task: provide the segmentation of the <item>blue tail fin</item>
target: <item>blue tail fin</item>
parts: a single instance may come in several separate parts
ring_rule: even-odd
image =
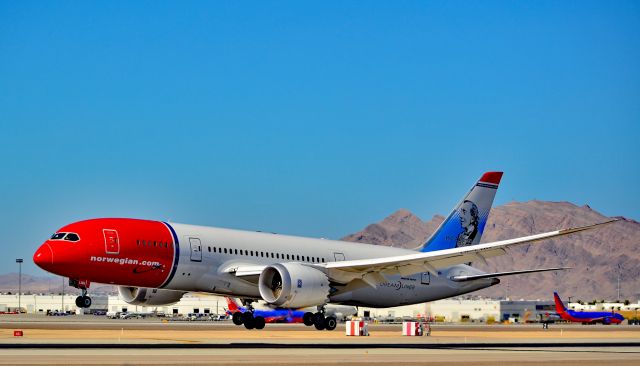
[[[479,243],[500,181],[503,174],[502,172],[486,172],[478,181],[438,228],[419,250],[423,252],[455,248],[456,247],[475,245]]]

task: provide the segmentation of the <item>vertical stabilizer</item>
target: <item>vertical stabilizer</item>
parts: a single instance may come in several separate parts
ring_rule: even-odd
[[[503,173],[501,172],[486,172],[482,176],[438,228],[435,233],[431,236],[419,250],[425,252],[447,249],[464,246],[475,245],[479,243],[499,184]]]
[[[238,311],[243,312],[243,309],[241,309],[233,298],[229,297],[225,297],[228,307],[228,311],[232,314]]]
[[[557,313],[560,314],[564,313],[566,310],[566,308],[563,303],[559,296],[555,291],[554,293],[554,299]]]

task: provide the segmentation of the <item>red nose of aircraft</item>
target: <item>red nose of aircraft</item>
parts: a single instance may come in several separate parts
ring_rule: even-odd
[[[33,256],[33,262],[41,268],[45,270],[49,270],[49,269],[53,263],[53,251],[48,243],[44,243],[38,249]]]
[[[33,257],[34,263],[46,271],[55,274],[67,277],[77,276],[77,266],[82,252],[77,243],[73,243],[60,240],[49,240],[44,243],[38,248]]]
[[[53,263],[53,251],[49,243],[45,242],[45,243],[41,245],[34,255],[33,258],[34,263],[43,269],[49,271],[51,271]]]

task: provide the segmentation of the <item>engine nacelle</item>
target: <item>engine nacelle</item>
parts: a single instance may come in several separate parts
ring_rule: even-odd
[[[118,289],[120,297],[127,303],[132,305],[155,306],[168,305],[173,304],[179,301],[186,292],[159,289],[132,287],[119,286]]]
[[[321,271],[305,265],[293,263],[277,263],[266,267],[259,276],[259,291],[262,298],[268,303],[279,307],[296,308],[325,304],[330,290],[329,281],[327,275]]]

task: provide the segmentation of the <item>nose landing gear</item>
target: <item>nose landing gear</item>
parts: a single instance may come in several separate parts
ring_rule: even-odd
[[[88,308],[91,306],[92,302],[91,298],[87,294],[87,290],[90,286],[90,282],[86,280],[79,280],[69,279],[69,285],[81,290],[81,295],[75,299],[75,303],[78,308]]]
[[[88,296],[86,296],[87,291],[85,289],[82,290],[82,295],[77,297],[76,296],[75,302],[77,307],[80,308],[88,308],[91,306],[92,302],[91,298]]]

